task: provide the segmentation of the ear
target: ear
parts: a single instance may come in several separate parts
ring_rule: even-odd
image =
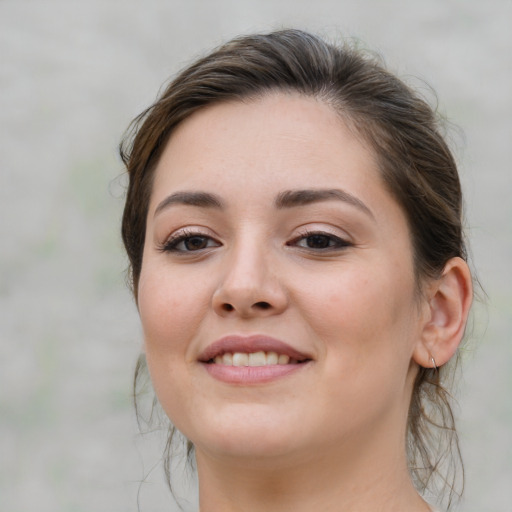
[[[420,337],[413,353],[413,360],[422,367],[438,367],[446,364],[455,353],[463,337],[473,295],[471,275],[468,265],[463,259],[456,257],[448,261],[440,278],[431,282],[428,288],[427,306],[428,310],[425,322]]]

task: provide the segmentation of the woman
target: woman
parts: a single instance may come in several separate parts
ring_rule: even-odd
[[[200,511],[392,511],[423,512],[432,510],[422,496],[435,472],[447,466],[441,456],[458,445],[443,378],[462,338],[472,298],[471,276],[465,258],[461,219],[461,190],[455,162],[437,128],[435,116],[427,104],[372,59],[351,48],[331,46],[315,36],[294,29],[233,40],[183,71],[136,122],[120,150],[130,175],[122,231],[131,267],[134,294],[143,326],[145,358],[158,400],[172,423],[193,444],[198,471]],[[438,443],[436,425],[450,434],[447,447]]]

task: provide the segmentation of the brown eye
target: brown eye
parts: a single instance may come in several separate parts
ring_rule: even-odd
[[[183,246],[187,249],[185,250],[191,251],[203,249],[208,246],[208,238],[201,236],[193,236],[183,240]]]
[[[331,246],[332,238],[326,235],[316,234],[308,236],[306,239],[305,238],[307,247],[315,249],[323,249]]]
[[[297,246],[301,248],[316,251],[326,251],[339,249],[343,249],[351,245],[349,242],[329,233],[318,232],[316,233],[306,233],[286,244],[292,246]]]
[[[202,250],[220,246],[221,244],[212,238],[208,236],[198,233],[199,234],[191,233],[182,233],[170,238],[161,248],[162,252],[189,253],[198,252]]]

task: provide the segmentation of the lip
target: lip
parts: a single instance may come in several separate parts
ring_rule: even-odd
[[[244,353],[250,353],[262,351],[265,352],[275,352],[279,354],[287,355],[292,359],[303,361],[311,359],[310,355],[298,350],[286,343],[277,339],[263,335],[258,335],[244,336],[232,335],[221,338],[209,345],[200,355],[198,359],[200,362],[207,363],[214,359],[216,356],[220,356],[226,353],[233,353],[237,352]]]
[[[198,360],[210,375],[216,379],[229,384],[247,385],[267,383],[297,372],[310,366],[311,356],[298,350],[284,342],[268,336],[261,335],[243,336],[233,335],[224,337],[212,343],[199,356]],[[250,353],[259,351],[268,352],[273,352],[286,355],[299,362],[291,364],[281,364],[251,367],[252,366],[230,366],[212,363],[213,359],[226,353]]]

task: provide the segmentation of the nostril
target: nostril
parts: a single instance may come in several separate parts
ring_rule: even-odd
[[[263,301],[258,301],[253,304],[249,309],[256,310],[264,311],[274,308],[269,302]],[[240,308],[234,308],[236,307],[229,303],[224,303],[219,307],[225,312],[231,312],[237,310],[241,313],[244,313],[245,309],[242,305]]]
[[[254,304],[254,307],[260,308],[261,309],[266,310],[272,307],[271,306],[268,302],[261,301],[263,302],[258,302]]]

